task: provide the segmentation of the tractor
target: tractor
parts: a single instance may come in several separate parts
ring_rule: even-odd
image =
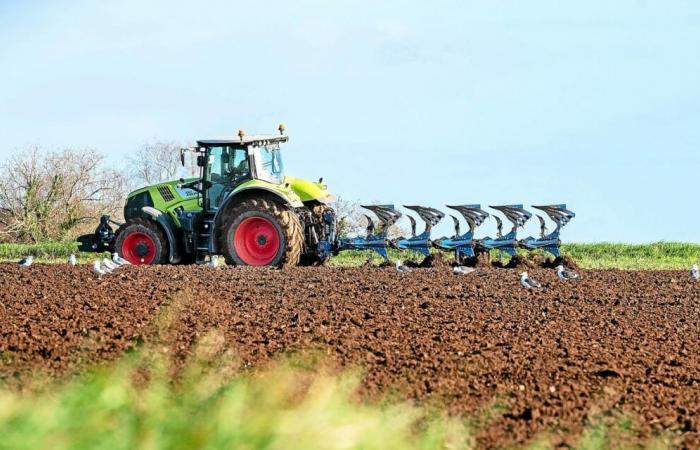
[[[389,239],[388,231],[403,215],[393,204],[361,205],[378,219],[378,225],[368,214],[366,233],[359,236],[339,236],[337,215],[330,205],[335,199],[321,179],[315,182],[284,175],[280,146],[288,139],[281,124],[277,135],[246,135],[241,129],[237,137],[197,141],[197,146],[180,150],[180,158],[184,167],[186,151],[195,151],[199,177],[159,183],[136,190],[128,195],[124,209],[125,223],[120,224],[103,215],[94,233],[79,238],[83,250],[116,252],[132,264],[197,263],[221,254],[228,265],[288,267],[298,265],[322,264],[332,255],[348,250],[376,252],[388,263],[388,248],[414,251],[428,258],[432,249],[454,252],[457,263],[475,261],[478,253],[500,250],[514,257],[518,249],[544,252],[560,259],[560,230],[576,216],[565,204],[533,206],[547,214],[557,229],[548,233],[544,217],[538,215],[541,236],[518,239],[517,232],[533,215],[519,203],[491,207],[505,216],[514,226],[506,235],[502,233],[502,220],[494,215],[498,231],[496,237],[475,238],[475,231],[489,216],[478,203],[447,206],[460,213],[469,226],[467,233],[460,232],[460,220],[453,215],[455,235],[433,240],[430,231],[446,216],[440,210],[422,206],[406,206],[426,224],[424,230],[418,234],[416,219],[408,215],[411,225],[411,236]]]
[[[308,265],[323,263],[337,246],[335,211],[328,205],[335,199],[321,179],[317,182],[285,176],[280,145],[289,141],[281,124],[278,135],[247,135],[241,130],[235,138],[199,140],[195,147],[180,150],[180,158],[184,167],[186,151],[195,152],[200,177],[163,182],[131,192],[126,199],[123,225],[103,215],[94,234],[82,238],[81,242],[96,251],[114,251],[132,264],[169,264],[201,262],[212,255],[223,255],[227,264],[238,265],[286,267],[302,264]]]

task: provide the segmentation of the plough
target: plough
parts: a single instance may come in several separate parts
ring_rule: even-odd
[[[497,215],[491,215],[482,209],[480,204],[468,204],[466,205],[447,205],[447,207],[459,213],[467,223],[469,229],[462,234],[459,217],[450,214],[454,224],[454,236],[431,240],[432,229],[446,216],[443,212],[433,208],[414,205],[403,205],[407,209],[413,211],[425,224],[424,230],[418,235],[416,219],[408,214],[411,226],[411,237],[388,238],[388,229],[401,218],[402,214],[392,205],[367,205],[362,207],[374,213],[381,223],[380,227],[376,227],[371,217],[367,215],[368,224],[365,235],[340,240],[337,251],[350,250],[372,250],[388,260],[387,248],[391,247],[404,250],[411,250],[427,257],[431,248],[454,253],[457,263],[472,260],[480,253],[484,253],[494,249],[502,251],[514,258],[518,249],[539,250],[546,252],[557,258],[561,256],[560,249],[561,242],[560,237],[561,229],[575,217],[575,213],[567,209],[566,204],[545,205],[532,207],[545,213],[556,225],[555,230],[549,233],[544,219],[541,215],[537,215],[540,222],[540,235],[536,238],[531,236],[518,240],[518,229],[523,227],[534,215],[525,209],[522,204],[499,205],[489,207],[502,214],[513,226],[507,234],[503,234],[503,220]],[[475,238],[476,231],[489,217],[493,217],[497,226],[496,237]]]

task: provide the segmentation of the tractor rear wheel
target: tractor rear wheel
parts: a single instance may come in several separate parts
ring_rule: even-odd
[[[141,218],[135,218],[120,226],[116,233],[116,237],[114,246],[117,253],[122,257],[134,265],[142,265],[163,264],[167,263],[168,251],[168,246],[166,238],[158,225],[149,220]]]
[[[275,201],[263,198],[245,200],[231,208],[224,218],[219,230],[220,246],[228,264],[258,266],[290,267],[298,265],[303,246],[303,237],[301,224],[297,215],[291,210]]]

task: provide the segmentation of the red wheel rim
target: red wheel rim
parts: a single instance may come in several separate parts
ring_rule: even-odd
[[[236,229],[234,236],[234,247],[239,258],[246,264],[252,266],[263,266],[272,262],[277,254],[280,246],[280,237],[278,232],[273,223],[266,219],[261,217],[250,217],[242,221]]]
[[[134,265],[148,264],[152,264],[155,258],[155,242],[149,235],[141,232],[134,232],[127,235],[124,240],[121,249],[122,257]]]

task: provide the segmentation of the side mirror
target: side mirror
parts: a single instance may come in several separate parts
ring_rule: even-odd
[[[198,155],[197,158],[197,166],[200,167],[204,167],[206,164],[206,159],[204,155]]]
[[[180,158],[181,164],[184,168],[185,164],[185,152],[186,150],[184,148],[180,148]]]

